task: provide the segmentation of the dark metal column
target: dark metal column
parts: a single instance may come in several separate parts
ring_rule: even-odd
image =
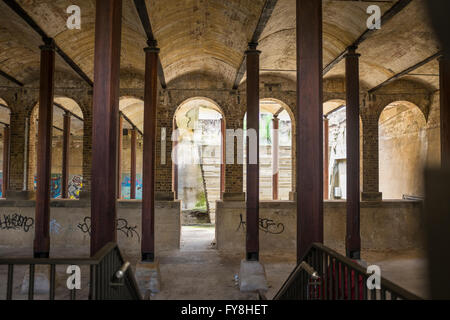
[[[3,179],[2,188],[2,194],[3,198],[6,198],[6,191],[8,190],[9,178],[9,171],[10,149],[10,130],[9,126],[5,126],[4,128],[3,139],[3,174],[2,181]]]
[[[279,120],[278,116],[274,115],[273,122],[272,145],[272,164],[273,168],[272,187],[273,200],[278,200],[279,198],[279,130]]]
[[[116,242],[116,210],[117,188],[117,156],[119,89],[122,9],[122,0],[117,0],[104,1],[96,0],[95,42],[94,73],[93,118],[92,167],[91,214],[91,256],[109,242]]]
[[[450,63],[448,57],[444,56],[439,59],[440,81],[440,108],[441,130],[441,163],[442,167],[450,167]]]
[[[67,199],[68,197],[68,192],[69,170],[69,165],[70,165],[69,161],[70,144],[71,116],[67,111],[64,116],[63,131],[63,137],[62,160],[62,176],[61,180],[62,188],[62,193],[61,191],[62,198]]]
[[[347,212],[346,235],[346,253],[349,258],[354,259],[360,259],[361,242],[360,233],[360,126],[359,107],[359,54],[356,53],[356,47],[350,47],[345,57],[346,61],[346,120],[347,132],[346,136],[347,142]]]
[[[312,0],[297,0],[296,16],[297,21],[297,121],[297,180],[296,186],[297,194],[297,255],[298,261],[302,258],[312,243],[317,242],[323,242],[323,112],[322,89],[322,73],[323,69],[322,54],[322,1]]]
[[[246,182],[247,186],[246,191],[246,256],[247,260],[255,261],[259,261],[259,130],[260,112],[259,89],[259,57],[261,52],[256,49],[257,43],[249,43],[249,48],[246,52],[247,70],[247,132],[251,132],[256,133],[256,146],[250,146],[250,142],[255,142],[247,138],[247,178]],[[249,153],[256,151],[256,157]],[[255,163],[251,163],[252,157],[256,159]]]
[[[36,200],[35,223],[34,257],[39,258],[48,258],[50,249],[50,236],[49,232],[50,218],[50,194],[51,172],[52,131],[53,127],[53,110],[54,88],[55,54],[55,47],[52,39],[45,39],[45,45],[41,46],[40,79],[39,104],[38,139],[37,156],[37,181]]]
[[[136,199],[136,139],[137,141],[136,134],[136,130],[134,127],[131,131],[131,170],[130,177],[131,175],[130,188],[130,199]]]
[[[154,223],[155,219],[155,171],[156,121],[157,97],[157,84],[158,86],[157,70],[159,51],[156,41],[149,41],[149,47],[145,49],[146,60],[145,65],[144,119],[144,135],[143,158],[143,183],[142,216],[142,241],[141,248],[143,261],[154,261],[155,255],[155,227]]]

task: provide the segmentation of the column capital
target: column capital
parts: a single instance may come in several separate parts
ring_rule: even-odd
[[[347,53],[343,56],[346,57],[360,57],[361,55],[362,54],[356,53],[356,50],[359,48],[356,46],[349,46],[347,49]]]
[[[39,46],[39,49],[42,51],[54,51],[55,49],[55,42],[53,38],[43,38],[44,45]]]
[[[159,50],[157,40],[151,39],[153,40],[148,40],[147,43],[148,47],[144,48],[145,53],[146,52],[154,53],[158,53],[160,52],[160,48]]]
[[[248,48],[245,52],[246,55],[251,54],[258,54],[258,55],[262,52],[259,50],[257,50],[258,43],[253,42],[249,42],[251,43],[248,43]]]

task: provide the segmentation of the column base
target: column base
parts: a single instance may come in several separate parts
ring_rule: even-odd
[[[17,201],[18,200],[30,200],[35,199],[35,191],[17,191],[7,190],[6,193],[6,199],[9,200]]]
[[[33,255],[34,258],[41,259],[48,259],[49,257],[49,252],[34,252]]]
[[[142,262],[154,262],[155,260],[155,254],[153,253],[142,253]]]
[[[224,192],[222,197],[223,201],[245,201],[245,194],[244,192],[236,193]]]
[[[241,292],[255,292],[260,290],[263,291],[268,291],[268,286],[264,268],[260,262],[256,261],[250,261],[242,260],[241,263],[239,275],[239,286]]]
[[[139,288],[143,296],[146,296],[148,293],[153,294],[161,292],[161,277],[159,265],[159,261],[155,260],[154,262],[146,262],[138,263],[136,267],[135,277]]]
[[[382,201],[382,193],[380,192],[362,192],[361,195],[361,200],[364,201]]]

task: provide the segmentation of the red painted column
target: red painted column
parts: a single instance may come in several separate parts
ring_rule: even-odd
[[[117,189],[117,152],[119,91],[122,7],[122,0],[117,0],[104,1],[96,0],[95,42],[94,73],[93,115],[92,166],[91,215],[91,256],[109,242],[116,242],[116,211]]]
[[[50,194],[51,172],[52,131],[53,125],[53,110],[54,88],[55,54],[55,47],[52,39],[45,39],[46,44],[40,47],[41,51],[40,74],[39,109],[38,136],[37,159],[37,180],[35,221],[34,258],[45,258],[49,257],[50,247],[50,235],[49,231],[50,219]]]
[[[249,48],[246,52],[247,70],[247,131],[251,136],[251,131],[256,134],[256,142],[247,138],[247,151],[246,208],[246,259],[250,261],[259,261],[259,123],[260,119],[259,78],[259,57],[261,52],[256,50],[257,44],[253,43],[249,43]],[[256,163],[251,163],[252,157],[251,152],[256,152],[256,155],[252,155]],[[250,146],[250,143],[256,143],[256,146]]]
[[[360,142],[359,91],[359,54],[356,54],[356,47],[350,47],[345,57],[346,61],[346,122],[347,132],[346,136],[347,142],[347,213],[346,240],[346,253],[349,258],[354,259],[360,259],[361,244],[360,231]]]
[[[222,137],[221,154],[221,164],[220,185],[220,197],[223,201],[223,194],[225,191],[225,178],[226,158],[226,130],[225,121],[222,117],[221,122],[221,133]]]
[[[131,131],[131,170],[130,177],[131,175],[130,188],[130,199],[136,199],[136,143],[137,139],[136,134],[136,130],[134,127]]]
[[[441,165],[443,168],[450,167],[450,63],[448,57],[444,56],[439,59],[440,81],[440,101],[441,141]]]
[[[68,197],[68,190],[69,172],[69,168],[70,162],[69,164],[70,140],[70,134],[71,118],[70,114],[66,112],[63,117],[64,117],[63,130],[63,137],[62,160],[62,176],[61,180],[62,188],[62,198],[67,199]]]
[[[313,242],[323,242],[323,125],[322,76],[323,65],[322,58],[322,1],[312,0],[297,0],[296,16],[297,20],[297,122],[297,173],[296,177],[297,203],[297,257],[300,262]]]
[[[123,118],[121,114],[119,112],[118,136],[118,153],[117,157],[118,167],[117,174],[118,178],[117,185],[117,198],[120,199],[122,198],[122,192],[121,194],[122,184],[122,159],[123,139]]]
[[[273,121],[273,130],[272,137],[273,135],[272,148],[272,157],[273,175],[272,180],[273,196],[273,200],[279,200],[279,130],[279,118],[276,116],[274,116]]]
[[[2,194],[3,198],[6,198],[6,193],[8,189],[9,179],[9,171],[10,149],[10,130],[9,126],[5,126],[4,128],[3,139],[3,175]]]
[[[157,97],[157,67],[159,51],[156,41],[149,41],[149,47],[145,49],[146,58],[145,65],[144,119],[144,135],[143,158],[143,179],[142,214],[142,239],[141,248],[143,261],[154,261],[155,255],[155,227],[154,223],[155,219],[155,169],[156,121]]]
[[[329,119],[325,117],[324,120],[324,196],[324,200],[329,200]]]

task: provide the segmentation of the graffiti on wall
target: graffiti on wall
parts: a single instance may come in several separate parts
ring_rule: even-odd
[[[82,176],[78,175],[73,175],[69,182],[68,190],[68,194],[70,199],[79,199],[80,197],[80,192],[83,186],[83,182],[82,184],[83,179]]]
[[[264,232],[270,234],[278,235],[283,233],[285,229],[285,227],[283,223],[277,223],[270,219],[263,218],[259,218],[259,229]],[[243,220],[243,216],[241,213],[240,218],[240,222],[238,227],[236,231],[243,230],[245,230],[246,226],[246,221]]]
[[[68,194],[69,198],[74,200],[80,198],[80,192],[82,188],[82,176],[78,175],[73,175],[69,180],[68,190]],[[54,199],[61,198],[62,194],[62,174],[51,174],[51,198]],[[38,189],[37,188],[37,178],[35,175],[34,180],[34,190]]]
[[[24,216],[20,214],[10,214],[6,215],[3,215],[3,217],[0,217],[0,230],[18,230],[23,231],[27,233],[33,227],[34,223],[34,219],[30,217]]]
[[[122,198],[125,199],[130,199],[131,181],[131,177],[128,175],[123,175],[122,177],[121,190]],[[142,179],[140,174],[136,174],[136,199],[142,199]]]
[[[136,238],[140,243],[140,235],[138,231],[138,227],[129,225],[128,221],[126,219],[120,218],[116,220],[116,230],[120,232],[125,235],[126,238]],[[82,231],[81,232],[89,234],[90,237],[91,233],[91,218],[89,217],[85,217],[82,222],[77,225],[78,229]]]

